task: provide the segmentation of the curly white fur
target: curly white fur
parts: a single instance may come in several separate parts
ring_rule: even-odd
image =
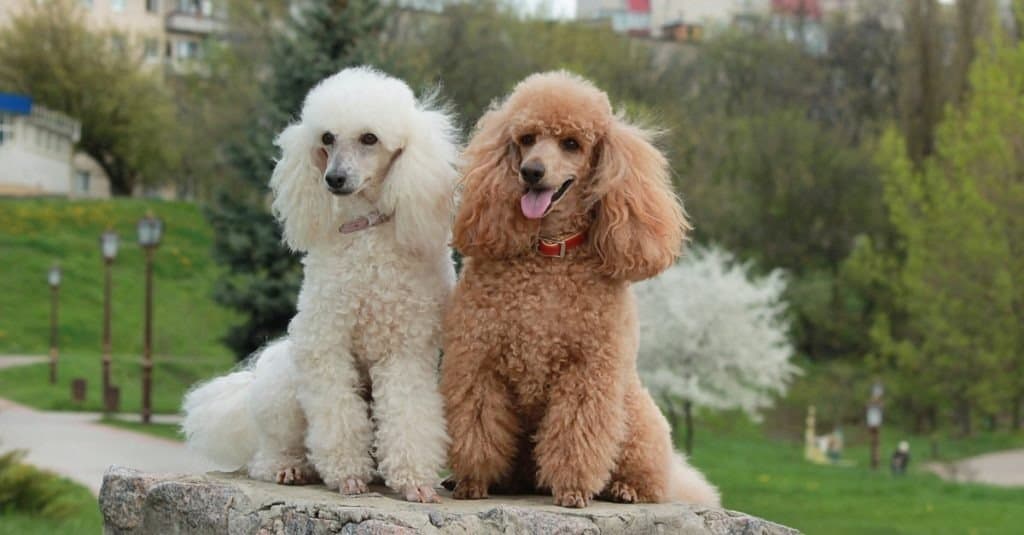
[[[191,445],[229,468],[246,467],[251,477],[278,482],[300,482],[318,475],[328,487],[359,493],[378,471],[387,485],[415,500],[434,499],[432,489],[444,464],[448,439],[437,385],[441,313],[455,280],[448,244],[457,150],[451,119],[429,96],[418,101],[405,83],[366,67],[347,69],[321,82],[306,97],[300,121],[286,128],[276,140],[283,152],[271,179],[274,212],[283,224],[285,241],[293,249],[305,252],[303,283],[287,339],[266,346],[247,368],[203,384],[185,396],[183,428]],[[320,150],[324,155],[363,150],[364,156],[340,155],[362,182],[359,190],[349,195],[333,195],[325,185],[325,161],[316,161]],[[387,222],[349,235],[338,232],[341,224],[374,211],[393,217]],[[353,142],[369,131],[379,140],[370,147]],[[340,141],[324,150],[323,133],[331,132]]]

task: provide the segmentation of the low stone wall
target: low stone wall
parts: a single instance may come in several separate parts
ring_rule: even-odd
[[[647,533],[656,534],[794,534],[795,530],[741,513],[675,504],[627,505],[596,501],[584,509],[574,510],[552,506],[550,496],[503,496],[477,501],[456,501],[443,491],[443,504],[414,504],[400,500],[385,489],[375,487],[370,494],[348,498],[321,486],[287,487],[251,480],[235,474],[180,475],[148,474],[114,466],[107,471],[99,498],[107,534],[364,534],[488,534],[493,533],[592,534]]]

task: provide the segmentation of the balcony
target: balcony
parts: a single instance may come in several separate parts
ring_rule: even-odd
[[[206,35],[225,33],[227,26],[223,20],[198,12],[173,11],[166,16],[166,30],[170,33],[182,33],[207,36]]]

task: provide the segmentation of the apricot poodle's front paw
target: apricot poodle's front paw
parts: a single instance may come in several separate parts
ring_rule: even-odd
[[[357,495],[366,493],[368,491],[368,487],[366,483],[360,479],[351,476],[341,483],[339,490],[343,495]]]
[[[441,503],[441,500],[434,489],[428,485],[415,486],[411,485],[404,488],[402,493],[407,501],[423,503]]]
[[[484,499],[488,497],[488,490],[486,485],[475,481],[467,480],[462,480],[457,483],[453,493],[453,498],[458,499]]]
[[[570,508],[583,508],[589,505],[590,498],[589,494],[579,491],[563,491],[554,493],[554,504],[560,506]]]
[[[311,466],[305,465],[285,468],[278,471],[275,478],[277,483],[283,485],[304,485],[313,483],[317,481],[319,477],[315,470]]]
[[[615,481],[610,485],[605,493],[611,501],[622,503],[636,503],[640,501],[638,493],[634,488],[623,482],[619,481]]]

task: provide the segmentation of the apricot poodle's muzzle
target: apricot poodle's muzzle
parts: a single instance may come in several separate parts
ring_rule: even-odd
[[[524,181],[527,185],[521,200],[521,208],[523,215],[529,219],[539,219],[545,216],[563,196],[573,184],[575,177],[570,175],[563,183],[550,187],[538,179],[532,183],[524,177]]]

